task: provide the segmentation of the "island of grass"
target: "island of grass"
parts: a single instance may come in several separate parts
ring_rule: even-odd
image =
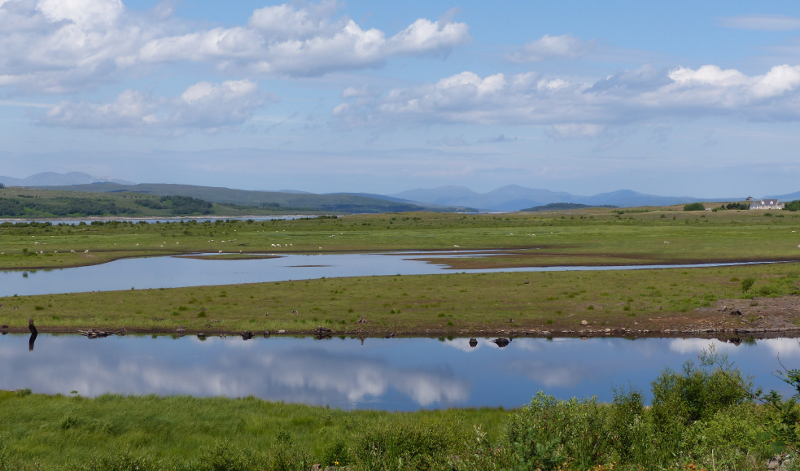
[[[28,332],[28,319],[33,317],[40,332],[76,332],[93,329],[116,332],[173,333],[236,334],[246,331],[260,334],[319,335],[322,327],[324,335],[360,337],[393,335],[414,336],[596,336],[600,335],[639,336],[654,335],[740,337],[748,335],[781,336],[800,330],[800,312],[796,308],[800,287],[800,264],[794,263],[703,268],[612,271],[482,273],[457,273],[438,275],[356,277],[215,286],[80,293],[0,298],[0,324],[7,325],[6,332]]]

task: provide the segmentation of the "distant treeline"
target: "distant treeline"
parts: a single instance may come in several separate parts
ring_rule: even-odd
[[[15,217],[24,216],[31,212],[51,214],[57,216],[82,215],[90,216],[113,215],[135,214],[136,210],[118,207],[114,202],[81,198],[55,198],[44,201],[37,201],[33,198],[27,198],[22,202],[16,199],[8,198],[0,198],[0,216],[9,217]]]
[[[203,214],[208,214],[212,213],[213,204],[203,200],[185,196],[162,196],[159,200],[153,199],[144,199],[135,201],[137,204],[151,209],[162,210],[167,209],[176,215]]]
[[[749,210],[751,204],[747,202],[737,202],[739,203],[733,202],[735,203],[729,203],[726,205],[722,205],[715,209],[720,210]]]

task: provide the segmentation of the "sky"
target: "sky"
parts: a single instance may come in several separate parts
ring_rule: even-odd
[[[452,0],[385,2],[323,0],[319,2],[98,0],[0,0],[0,175],[22,178],[42,171],[81,172],[139,182],[196,184],[259,190],[394,193],[409,189],[456,185],[483,192],[511,184],[587,195],[623,189],[661,195],[709,197],[773,195],[800,191],[800,1],[782,1],[530,1],[485,2]]]

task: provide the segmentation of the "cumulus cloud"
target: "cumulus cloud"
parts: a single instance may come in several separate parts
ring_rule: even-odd
[[[249,120],[255,110],[264,106],[276,98],[258,90],[258,84],[247,79],[238,81],[226,81],[220,84],[201,82],[188,87],[181,96],[168,98],[158,97],[136,90],[126,90],[109,103],[62,102],[49,108],[39,119],[39,123],[44,125],[77,128],[97,128],[145,134],[180,135],[192,129],[214,132],[228,128],[234,128]]]
[[[544,35],[543,37],[526,44],[516,51],[506,55],[506,59],[514,63],[537,62],[555,58],[575,58],[583,55],[590,51],[597,41],[585,41],[568,34],[567,35],[555,36]]]
[[[377,29],[364,29],[346,16],[337,16],[340,5],[330,0],[319,3],[294,3],[266,7],[256,10],[245,24],[228,28],[197,29],[171,16],[171,6],[163,4],[147,14],[128,11],[120,0],[0,0],[0,86],[14,86],[23,91],[68,92],[107,82],[139,70],[174,62],[189,61],[210,63],[219,69],[256,74],[288,76],[313,76],[335,71],[379,67],[389,58],[399,56],[446,56],[453,48],[469,40],[468,25],[447,19],[433,21],[421,18],[391,37]]]
[[[781,15],[757,14],[745,15],[721,18],[719,22],[722,26],[730,28],[761,31],[788,31],[800,29],[800,18]]]
[[[601,135],[608,126],[678,116],[687,117],[724,116],[763,121],[800,121],[800,66],[778,65],[762,75],[750,76],[733,69],[722,69],[714,65],[707,65],[696,69],[681,67],[660,71],[651,66],[619,72],[600,80],[579,80],[541,76],[532,72],[512,75],[498,74],[483,77],[471,72],[464,72],[430,83],[410,88],[396,88],[368,99],[358,97],[359,101],[346,94],[342,95],[343,102],[336,110],[334,119],[340,128],[401,123],[454,123],[536,125],[549,127],[554,138],[591,138]]]

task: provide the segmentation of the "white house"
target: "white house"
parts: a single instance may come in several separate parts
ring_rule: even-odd
[[[776,199],[761,199],[759,202],[753,202],[750,206],[751,211],[755,209],[757,210],[761,209],[766,210],[779,210],[784,208],[784,203],[783,203]]]

